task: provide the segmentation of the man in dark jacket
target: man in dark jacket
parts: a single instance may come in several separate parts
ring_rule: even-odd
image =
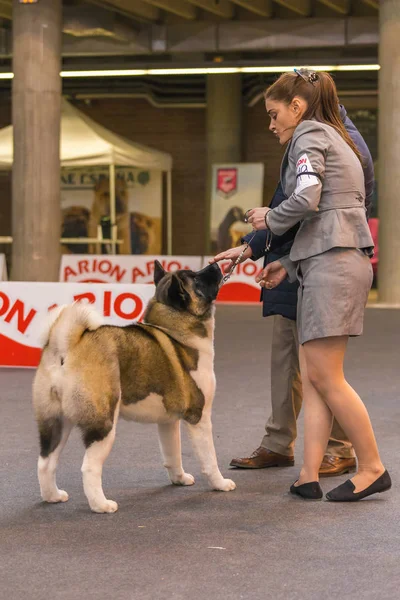
[[[261,294],[263,305],[263,317],[274,315],[271,361],[271,398],[272,412],[265,426],[266,432],[259,447],[249,457],[233,459],[229,465],[241,468],[265,468],[275,466],[292,466],[294,462],[294,445],[297,434],[296,422],[302,403],[302,392],[298,353],[298,343],[296,323],[297,294],[298,284],[285,280],[279,286],[270,290],[263,288]],[[344,474],[357,468],[354,451],[342,428],[335,419],[324,459],[320,468],[319,476],[332,476]],[[266,237],[266,230],[258,232],[250,243],[253,261],[265,255],[264,265],[279,259],[289,253],[298,229],[298,224],[282,236],[273,235],[269,252],[265,257]],[[348,132],[356,144],[362,156],[365,181],[367,216],[371,210],[371,201],[374,185],[374,173],[372,157],[362,136],[349,118],[344,107],[340,106],[341,117]],[[271,209],[277,207],[286,197],[279,182],[270,205]],[[242,240],[248,243],[252,234]]]

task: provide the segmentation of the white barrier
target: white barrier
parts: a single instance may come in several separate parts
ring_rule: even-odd
[[[60,270],[60,281],[67,282],[96,283],[133,283],[137,284],[153,282],[154,260],[159,260],[166,271],[172,271],[180,269],[191,269],[196,271],[207,265],[210,257],[194,256],[183,256],[111,255],[63,255]],[[255,277],[262,268],[262,259],[256,262],[248,260],[238,266],[231,278],[220,290],[217,302],[260,302],[260,288],[255,281]],[[219,263],[222,269],[229,264],[229,260]]]
[[[191,269],[195,271],[201,269],[202,257],[198,256],[165,256],[131,255],[62,255],[59,280],[63,282],[108,283],[131,283],[140,284],[153,282],[154,260],[159,260],[165,270],[169,272],[181,269]]]
[[[38,365],[40,358],[40,335],[47,312],[52,306],[70,303],[78,299],[86,298],[104,315],[106,324],[124,325],[141,319],[148,301],[154,295],[153,274],[155,257],[143,256],[110,256],[106,257],[67,255],[62,262],[61,273],[66,279],[73,278],[75,282],[47,283],[23,282],[2,282],[0,289],[0,366],[33,367]],[[231,278],[220,290],[218,302],[260,302],[260,288],[255,282],[255,277],[263,265],[261,259],[256,263],[250,260],[239,265]],[[167,271],[188,268],[196,271],[207,265],[209,257],[183,257],[169,256],[158,258]],[[219,264],[223,270],[228,261]],[[131,280],[143,282],[131,284]]]
[[[7,281],[8,277],[7,273],[7,269],[5,256],[4,254],[0,254],[0,281]]]
[[[52,306],[71,303],[76,300],[84,298],[93,303],[105,319],[105,323],[116,325],[125,325],[141,319],[148,301],[154,294],[154,285],[141,285],[58,283],[6,282],[1,284],[0,293],[0,366],[33,367],[38,365],[40,357],[40,336],[47,313]]]

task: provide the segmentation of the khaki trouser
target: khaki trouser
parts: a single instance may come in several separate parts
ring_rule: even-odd
[[[275,316],[273,328],[271,365],[271,396],[272,412],[266,424],[266,434],[263,439],[261,445],[266,448],[281,455],[294,456],[294,445],[297,435],[297,418],[302,405],[302,389],[298,353],[298,340],[296,322],[281,316]],[[352,446],[339,424],[334,420],[331,434],[326,453],[338,457],[351,457],[355,456]]]

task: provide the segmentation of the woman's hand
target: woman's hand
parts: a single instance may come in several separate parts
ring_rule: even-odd
[[[260,286],[268,289],[272,289],[276,287],[285,280],[287,276],[287,272],[279,260],[277,260],[267,265],[260,273],[256,278],[256,282],[260,284]]]
[[[246,248],[247,244],[243,244],[243,245],[233,248],[227,250],[223,252],[218,254],[209,260],[209,265],[224,260],[228,260],[232,261],[225,267],[224,271],[227,272],[230,270],[242,251]],[[247,247],[240,261],[243,262],[252,256],[252,251],[250,247]]]
[[[265,207],[261,207],[259,208],[255,208],[248,211],[246,215],[247,216],[247,220],[252,226],[254,230],[263,230],[267,229],[265,221],[265,215],[272,209]]]

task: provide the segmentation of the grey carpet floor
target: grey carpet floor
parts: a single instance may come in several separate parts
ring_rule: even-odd
[[[289,496],[287,490],[298,474],[302,452],[302,422],[300,418],[295,467],[255,471],[228,470],[231,457],[245,455],[260,445],[269,405],[271,319],[261,319],[259,307],[219,306],[217,313],[216,352],[217,392],[213,414],[215,442],[221,470],[237,482],[237,490],[226,494],[209,491],[184,433],[183,452],[185,469],[196,477],[196,486],[178,489],[169,485],[160,458],[155,427],[119,422],[115,444],[104,470],[104,486],[107,496],[119,502],[119,511],[112,515],[91,514],[82,490],[80,471],[83,450],[78,433],[73,434],[61,460],[57,482],[71,494],[68,504],[44,505],[40,500],[36,472],[38,444],[31,406],[32,370],[0,370],[0,600],[95,600],[165,600],[173,599],[212,600],[219,598],[261,600],[400,599],[400,547],[399,378],[400,312],[368,309],[364,337],[351,341],[346,367],[347,375],[369,408],[385,464],[393,476],[394,488],[388,493],[351,505],[304,501]],[[325,492],[345,477],[322,481]]]

